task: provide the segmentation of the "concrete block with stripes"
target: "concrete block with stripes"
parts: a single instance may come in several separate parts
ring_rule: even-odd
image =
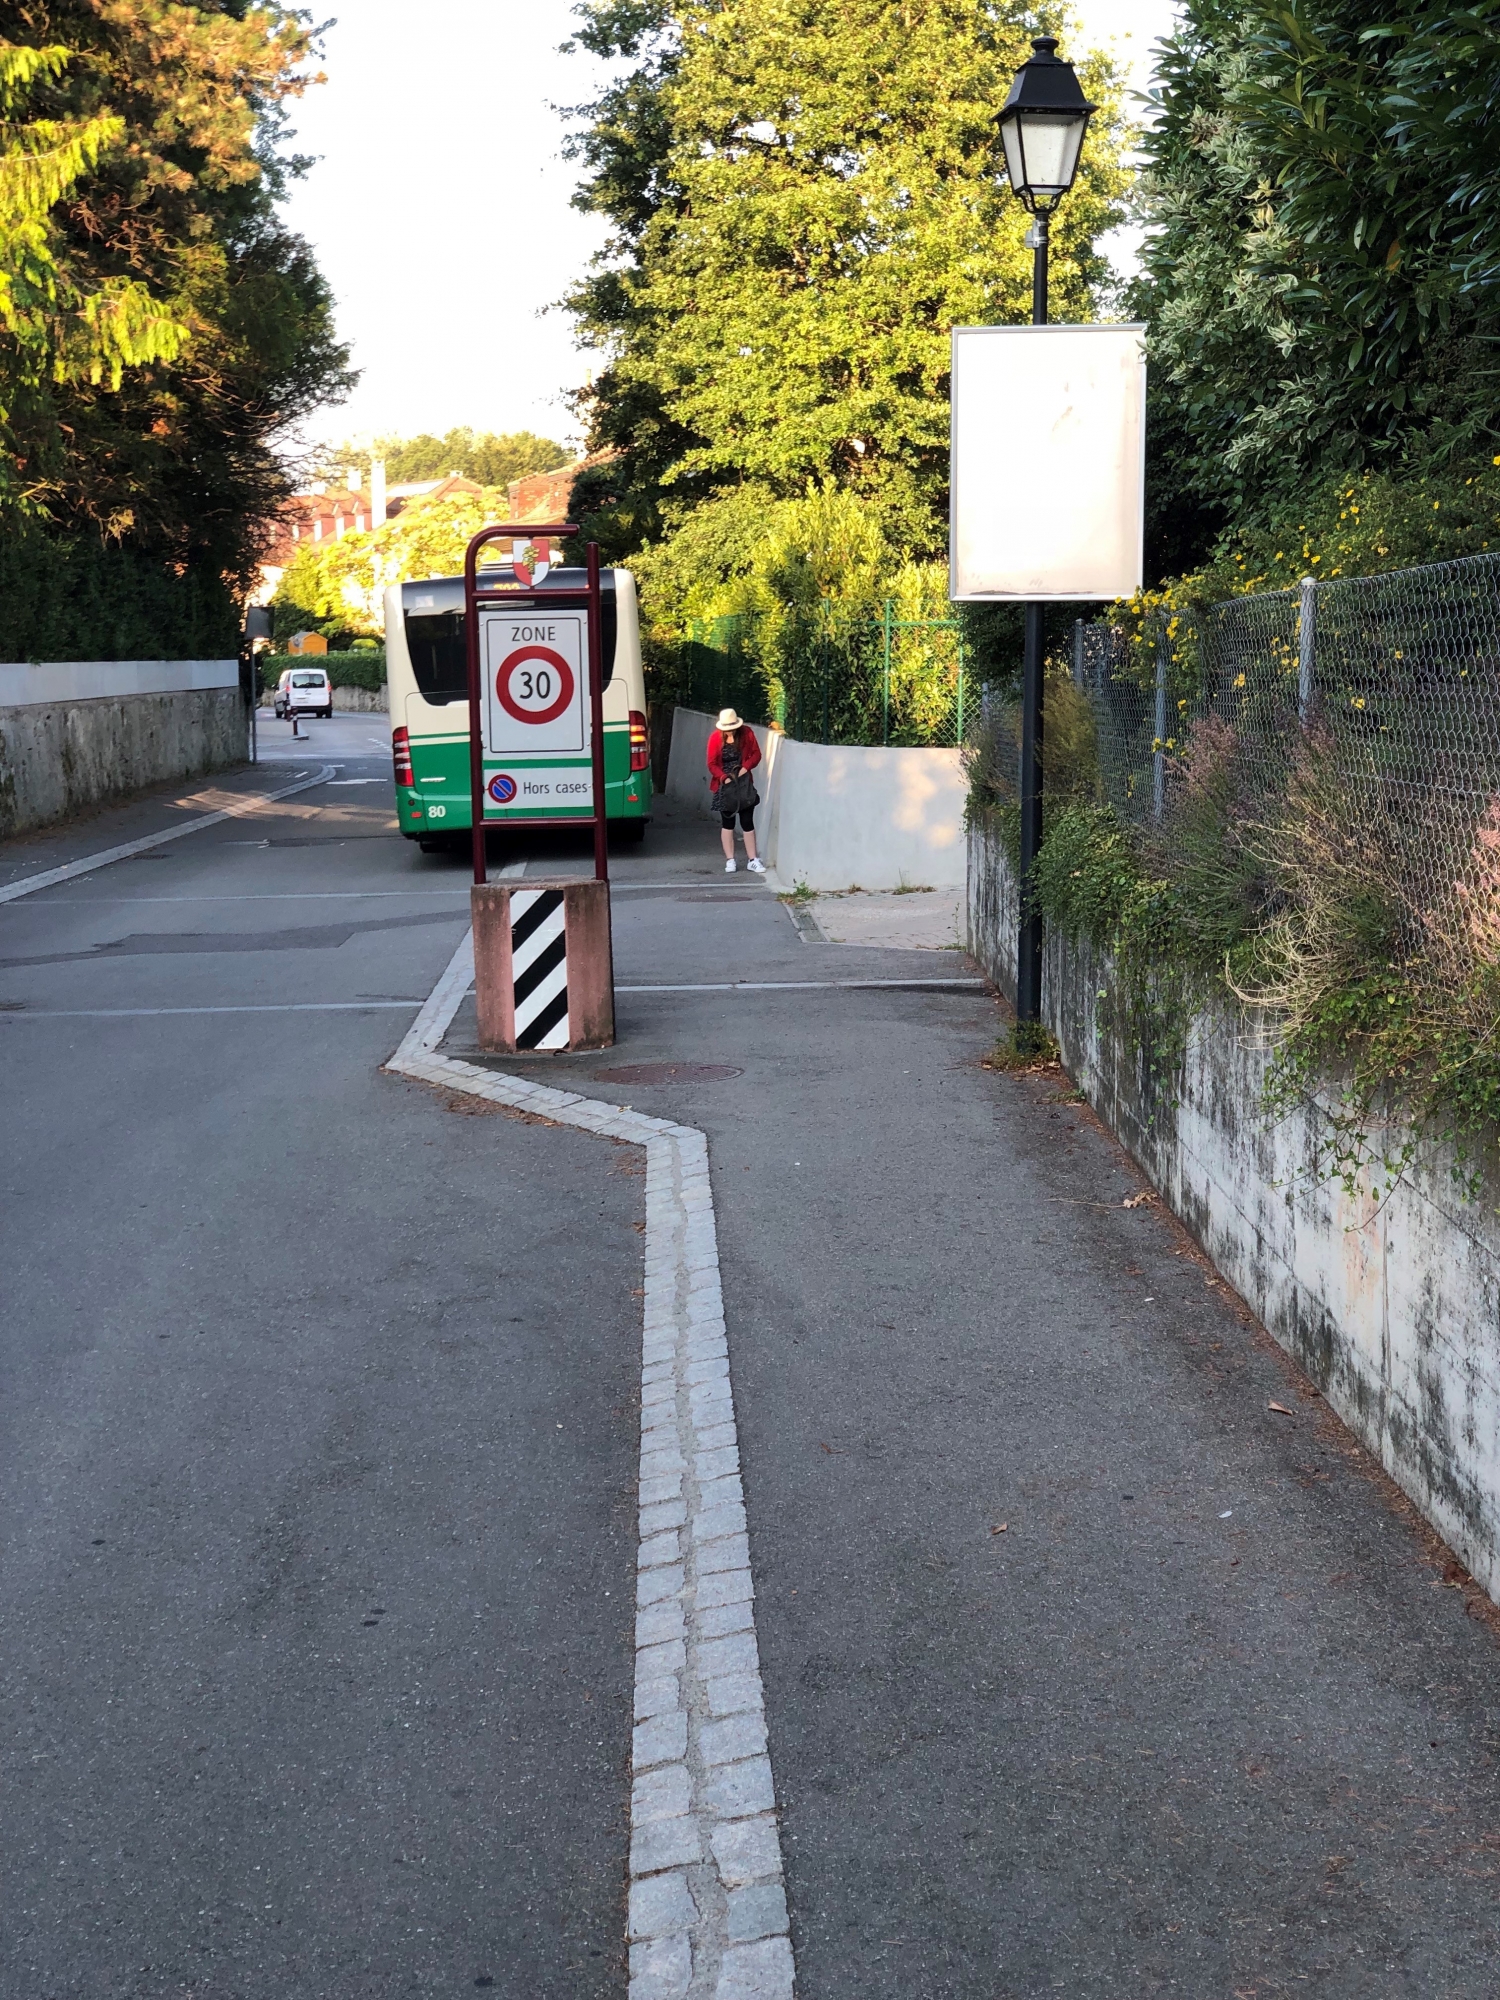
[[[608,881],[572,881],[476,884],[471,892],[474,930],[476,1004],[479,1046],[500,1052],[577,1050],[607,1047],[614,1042],[614,1000]]]

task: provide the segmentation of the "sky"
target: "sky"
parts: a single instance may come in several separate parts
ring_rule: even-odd
[[[602,244],[603,224],[569,207],[578,170],[560,156],[567,123],[556,108],[587,102],[604,74],[591,57],[558,53],[573,27],[572,0],[424,0],[415,15],[409,0],[346,0],[323,41],[326,81],[293,107],[297,149],[317,162],[292,191],[288,220],[311,242],[337,301],[338,326],[364,376],[351,399],[308,424],[308,440],[335,442],[471,426],[479,430],[533,430],[573,447],[579,439],[566,394],[586,381],[595,360],[574,346],[567,314],[553,309]],[[1171,0],[1082,0],[1085,41],[1115,44],[1143,88],[1150,45],[1170,27]],[[1114,248],[1129,257],[1128,235]]]

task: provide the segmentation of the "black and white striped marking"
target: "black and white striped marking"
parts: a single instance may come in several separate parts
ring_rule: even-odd
[[[569,1036],[565,916],[562,890],[513,891],[511,899],[511,937],[516,1047],[548,1049],[567,1048]]]

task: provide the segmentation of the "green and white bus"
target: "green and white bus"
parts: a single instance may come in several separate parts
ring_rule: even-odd
[[[403,834],[433,852],[472,829],[464,584],[461,576],[394,585],[385,594],[386,652],[398,824]],[[527,659],[500,694],[513,723],[504,756],[485,752],[486,824],[501,826],[512,819],[569,819],[588,809],[591,788],[586,689],[576,689],[576,740],[569,737],[567,716],[558,719],[552,649],[519,642],[547,637],[546,584],[507,600],[504,614],[515,619],[516,660]],[[646,705],[634,577],[625,569],[601,571],[606,813],[612,833],[639,840],[649,819],[652,792]],[[546,579],[554,587],[581,589],[587,580],[582,569],[557,569]],[[487,585],[509,582],[515,572],[487,567],[481,573]],[[493,661],[481,665],[486,680],[494,680]]]

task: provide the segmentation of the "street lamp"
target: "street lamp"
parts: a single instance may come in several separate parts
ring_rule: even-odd
[[[1035,220],[1026,240],[1033,249],[1032,324],[1045,326],[1048,315],[1048,255],[1051,215],[1073,184],[1089,120],[1097,107],[1086,100],[1071,64],[1056,57],[1056,38],[1044,36],[1033,39],[1033,55],[1018,71],[998,121],[1011,188]],[[1031,898],[1033,871],[1041,842],[1043,779],[1043,604],[1032,601],[1025,606],[1022,736],[1020,767],[1022,921],[1018,940],[1016,1009],[1018,1024],[1040,1020],[1042,925]]]

